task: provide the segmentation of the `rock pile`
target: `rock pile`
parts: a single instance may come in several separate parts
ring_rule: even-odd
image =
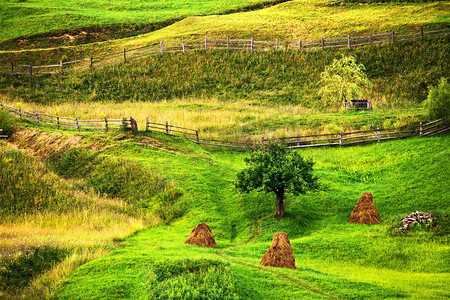
[[[192,230],[188,238],[186,239],[185,244],[191,244],[200,246],[211,247],[217,247],[214,236],[211,230],[208,225],[204,223],[200,223]]]
[[[373,195],[369,192],[365,192],[359,199],[349,218],[347,219],[349,222],[361,224],[376,224],[381,222],[381,218],[373,202]]]
[[[286,233],[282,232],[277,232],[274,237],[271,246],[264,255],[261,260],[260,264],[264,266],[270,266],[287,268],[296,269],[295,262],[294,254],[288,237]]]
[[[402,232],[406,232],[410,230],[413,226],[418,225],[431,225],[434,221],[435,219],[433,214],[429,213],[421,212],[417,211],[415,212],[410,214],[404,217],[401,221],[401,223],[399,227],[397,227],[397,230]]]

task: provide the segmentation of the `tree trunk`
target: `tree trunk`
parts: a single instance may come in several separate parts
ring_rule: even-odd
[[[282,217],[284,216],[284,202],[283,204],[284,197],[284,193],[279,193],[281,194],[276,194],[276,199],[277,197],[276,204],[276,216],[281,218]]]

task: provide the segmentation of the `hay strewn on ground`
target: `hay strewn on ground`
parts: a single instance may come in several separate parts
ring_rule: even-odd
[[[186,239],[185,244],[191,244],[200,246],[211,247],[217,247],[214,236],[211,230],[208,225],[204,223],[200,223],[192,230],[188,238]]]
[[[349,218],[347,219],[349,222],[361,224],[376,224],[381,222],[381,218],[373,202],[373,195],[369,192],[365,192],[359,199],[357,204],[353,210]]]
[[[274,237],[271,246],[267,251],[262,258],[260,264],[264,266],[270,266],[287,268],[296,269],[295,263],[295,259],[293,251],[288,237],[286,233],[282,232],[277,232]]]

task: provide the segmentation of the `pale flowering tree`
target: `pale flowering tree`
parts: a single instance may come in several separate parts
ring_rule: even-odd
[[[356,99],[361,97],[365,89],[370,88],[370,82],[365,72],[365,68],[363,64],[358,64],[355,57],[351,56],[344,56],[340,59],[334,59],[331,65],[327,66],[320,76],[321,76],[320,84],[322,85],[319,94],[322,98],[323,106],[339,106],[344,101],[351,99]]]

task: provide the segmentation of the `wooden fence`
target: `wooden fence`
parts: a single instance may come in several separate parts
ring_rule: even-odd
[[[373,142],[379,142],[388,140],[401,139],[416,136],[432,136],[446,131],[450,129],[450,117],[447,117],[427,123],[422,123],[393,128],[377,128],[372,130],[332,133],[328,134],[310,135],[287,137],[268,139],[263,137],[258,141],[232,141],[213,139],[204,139],[200,138],[198,130],[179,127],[171,125],[167,122],[165,124],[149,122],[147,117],[146,131],[153,131],[162,132],[169,135],[177,136],[187,138],[193,140],[198,144],[222,147],[226,147],[244,149],[254,149],[262,145],[266,145],[275,142],[279,142],[286,145],[287,148],[301,148],[327,146],[342,146]],[[171,127],[177,129],[172,131]]]
[[[182,127],[173,125],[168,122],[162,123],[151,122],[147,116],[145,130],[159,132],[169,135],[181,137],[192,140],[198,144],[221,147],[244,149],[252,149],[275,142],[279,142],[285,144],[287,148],[301,148],[327,146],[342,146],[404,138],[416,136],[432,136],[446,131],[450,129],[450,116],[441,119],[426,123],[422,123],[393,128],[379,128],[363,131],[344,132],[314,135],[301,135],[269,139],[263,137],[257,141],[234,141],[214,139],[205,139],[200,137],[199,130]],[[134,133],[138,130],[136,121],[132,117],[125,119],[82,120],[77,118],[64,117],[28,111],[0,103],[0,109],[8,111],[12,115],[21,119],[33,122],[57,127],[58,129],[63,128],[72,128],[78,130],[98,130],[131,129]],[[1,134],[2,130],[0,128],[0,138],[6,138],[7,136]]]
[[[73,128],[79,130],[104,130],[127,129],[131,128],[132,118],[128,119],[113,119],[93,120],[84,120],[76,118],[65,117],[47,114],[40,113],[36,111],[32,112],[0,103],[0,109],[8,111],[12,115],[22,119],[41,124],[44,124],[57,127],[58,129],[63,128]]]
[[[421,26],[417,31],[390,32],[357,36],[346,36],[315,39],[309,40],[283,41],[279,40],[273,41],[258,41],[253,38],[249,39],[209,39],[205,37],[203,40],[191,41],[182,40],[178,42],[160,42],[136,48],[128,49],[98,57],[91,57],[69,61],[61,61],[57,63],[47,65],[19,64],[15,64],[12,62],[8,65],[0,65],[0,73],[23,74],[57,74],[82,69],[87,69],[119,63],[151,55],[160,54],[171,52],[185,52],[201,50],[241,50],[258,51],[281,50],[295,50],[300,51],[314,49],[343,48],[349,48],[366,45],[371,45],[383,43],[397,43],[397,42],[442,36],[450,34],[450,26],[446,25],[435,28],[431,28],[425,29]]]

